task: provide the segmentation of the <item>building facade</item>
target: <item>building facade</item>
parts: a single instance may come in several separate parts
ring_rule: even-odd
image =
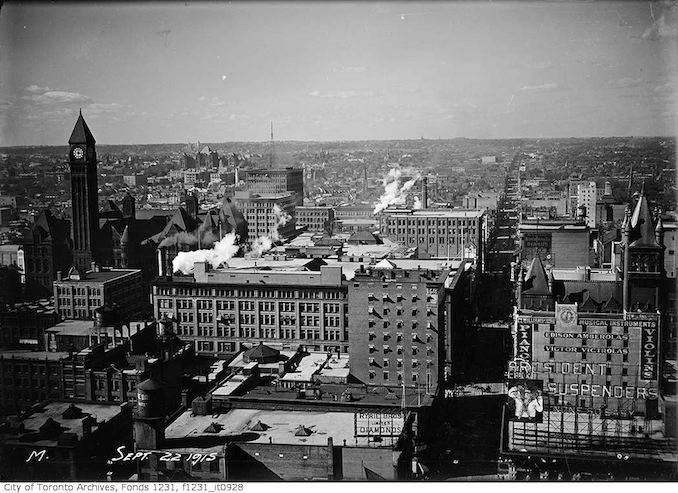
[[[518,234],[522,258],[531,259],[538,256],[542,261],[555,267],[568,268],[590,265],[589,232],[588,226],[570,221],[528,220],[522,220],[518,227]]]
[[[327,233],[331,236],[333,232],[334,220],[334,210],[332,207],[324,206],[306,206],[304,207],[296,207],[296,223],[299,228],[306,227],[309,232]]]
[[[349,316],[350,366],[352,375],[366,384],[399,388],[403,386],[422,388],[426,393],[434,394],[443,378],[445,362],[446,310],[449,297],[446,288],[450,284],[449,277],[454,274],[447,270],[436,271],[425,269],[398,269],[394,263],[384,260],[372,268],[361,268],[349,284]]]
[[[31,302],[18,303],[11,307],[6,307],[0,311],[0,348],[45,350],[45,331],[59,322],[59,317],[52,304],[49,300],[38,300]]]
[[[238,353],[242,345],[251,345],[259,342],[283,348],[296,348],[302,344],[311,350],[348,352],[347,313],[347,287],[342,281],[341,267],[325,265],[321,259],[299,259],[280,261],[234,259],[229,260],[229,268],[211,270],[208,263],[195,263],[193,277],[187,282],[178,278],[158,278],[152,285],[154,317],[159,318],[165,315],[176,320],[178,336],[183,340],[193,342],[197,354],[217,355],[224,357]]]
[[[283,238],[288,238],[295,232],[296,226],[295,195],[290,193],[266,195],[249,192],[236,192],[233,201],[238,210],[242,213],[247,223],[249,240],[253,240],[263,236]]]
[[[121,320],[129,320],[135,318],[143,311],[145,303],[142,294],[142,275],[140,269],[109,269],[101,268],[94,264],[94,269],[81,272],[74,268],[65,277],[58,272],[57,279],[53,285],[53,289],[55,304],[54,308],[62,319],[92,319],[94,315],[94,310],[105,305],[116,306]]]
[[[578,214],[583,213],[584,218],[586,223],[589,228],[595,228],[596,224],[596,213],[597,191],[597,187],[595,181],[591,181],[583,183],[577,185],[577,204]]]
[[[30,408],[36,403],[49,399],[62,398],[64,394],[63,377],[61,361],[69,356],[67,352],[52,352],[28,350],[11,350],[3,349],[0,353],[0,412],[5,413],[13,413]]]
[[[296,206],[302,206],[304,197],[303,178],[303,169],[289,167],[282,169],[270,169],[248,170],[246,178],[246,189],[251,192],[261,195],[275,195],[284,194],[290,192],[294,193],[294,202]]]
[[[385,209],[381,222],[381,230],[382,236],[402,243],[408,247],[417,247],[419,258],[476,258],[481,265],[483,259],[484,242],[486,238],[485,223],[485,214],[484,210],[448,209],[425,209],[421,210],[401,209]]]
[[[70,243],[70,233],[71,225],[69,221],[58,218],[48,210],[44,210],[36,218],[34,224],[24,239],[25,280],[29,292],[46,295],[52,291],[52,282],[56,279],[57,271],[67,271],[73,264],[73,258]]]

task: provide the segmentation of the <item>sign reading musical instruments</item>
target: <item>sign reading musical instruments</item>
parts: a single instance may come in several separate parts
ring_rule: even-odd
[[[550,316],[542,311],[537,317],[524,313],[516,313],[514,331],[514,360],[509,363],[507,378],[528,378],[544,380],[544,393],[550,397],[550,402],[561,406],[574,405],[580,408],[594,408],[616,406],[607,401],[613,399],[642,401],[656,399],[659,374],[659,314],[647,313],[588,313],[579,311],[576,304],[558,304]]]

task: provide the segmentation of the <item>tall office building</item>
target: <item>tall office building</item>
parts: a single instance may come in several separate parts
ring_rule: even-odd
[[[248,170],[246,180],[246,187],[248,191],[261,195],[282,194],[289,192],[295,193],[295,206],[303,206],[304,189],[303,184],[303,169],[290,167],[281,169],[270,169]]]
[[[280,238],[289,238],[295,231],[296,227],[295,194],[287,192],[278,194],[262,194],[246,191],[238,191],[233,198],[233,203],[242,213],[247,223],[248,235],[250,241],[262,236],[274,237],[276,232]]]
[[[596,213],[597,191],[596,183],[593,181],[577,184],[577,215],[583,215],[584,220],[589,228],[595,228],[596,224]]]
[[[435,394],[439,384],[443,381],[446,356],[446,339],[451,336],[448,325],[452,320],[445,315],[451,313],[450,301],[452,292],[449,288],[455,275],[462,275],[463,269],[456,271],[442,265],[436,270],[415,265],[417,260],[391,260],[385,259],[374,266],[358,270],[349,284],[349,314],[348,319],[351,375],[370,386],[417,387],[430,394]]]

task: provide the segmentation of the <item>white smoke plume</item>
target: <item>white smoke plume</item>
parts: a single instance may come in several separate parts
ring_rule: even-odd
[[[251,249],[246,256],[250,258],[257,258],[261,256],[272,248],[273,243],[280,240],[279,228],[287,224],[292,218],[288,213],[284,211],[276,204],[273,208],[274,224],[273,228],[269,236],[261,236],[259,237],[251,243]]]
[[[158,247],[168,247],[176,245],[181,247],[186,245],[190,246],[197,245],[201,248],[210,247],[218,240],[217,236],[213,233],[207,218],[197,229],[192,232],[179,232],[162,240]]]
[[[421,209],[422,207],[422,203],[419,197],[415,196],[414,199],[413,208],[416,209]]]
[[[198,240],[196,236],[190,233],[186,232],[180,232],[164,239],[159,245],[159,247],[167,247],[175,245],[194,245],[198,243]]]
[[[173,272],[181,271],[184,274],[188,274],[193,271],[195,262],[209,262],[213,268],[217,268],[221,264],[234,256],[238,251],[239,247],[236,243],[237,237],[235,233],[229,233],[214,244],[212,249],[204,249],[186,252],[179,252],[172,262]]]
[[[409,191],[420,177],[420,173],[415,170],[403,170],[399,167],[393,167],[382,181],[384,188],[384,192],[379,199],[374,209],[373,214],[377,214],[386,208],[390,205],[404,202],[407,196],[407,191]],[[404,171],[409,173],[414,172],[415,176],[401,185],[401,178]]]

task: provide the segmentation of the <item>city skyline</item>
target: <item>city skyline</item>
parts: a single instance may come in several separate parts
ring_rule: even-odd
[[[0,41],[4,54],[0,76],[0,146],[65,144],[64,132],[81,107],[101,144],[193,142],[268,141],[270,120],[275,122],[275,140],[325,141],[436,138],[519,138],[674,135],[676,131],[677,10],[675,2],[527,3],[419,3],[395,2],[359,4],[302,2],[213,4],[124,4],[21,5],[8,2],[0,13]]]

